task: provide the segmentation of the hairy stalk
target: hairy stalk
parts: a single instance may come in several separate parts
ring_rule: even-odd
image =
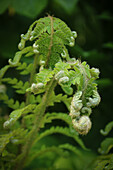
[[[48,104],[48,99],[51,94],[53,91],[57,83],[54,79],[52,79],[48,86],[46,91],[43,97],[41,104],[37,106],[37,107],[34,114],[36,114],[37,115],[35,121],[34,120],[34,125],[31,131],[32,132],[30,132],[25,145],[24,146],[22,150],[22,158],[20,158],[20,162],[18,164],[16,161],[16,166],[15,170],[22,170],[24,166],[26,159],[32,146],[33,142],[37,135],[38,130],[39,131],[42,119],[43,119],[43,116],[45,112],[46,108]]]
[[[34,58],[33,68],[31,73],[30,76],[30,81],[29,79],[30,87],[33,82],[33,79],[36,72],[37,67],[39,60],[39,59],[38,55],[35,55]],[[30,92],[29,91],[26,95],[26,105],[30,104],[29,103]]]
[[[85,70],[81,63],[79,65],[82,71],[83,77],[84,75],[83,82],[84,80],[83,87],[83,91],[82,89],[83,94],[82,95],[82,100],[84,104],[85,98],[85,94],[87,87],[89,79],[88,78],[85,72]]]
[[[51,53],[51,49],[53,44],[53,31],[54,33],[53,24],[53,18],[54,17],[50,16],[49,17],[51,21],[51,38],[50,42],[49,49],[47,56],[47,61],[46,59],[45,67],[48,67],[48,65]]]

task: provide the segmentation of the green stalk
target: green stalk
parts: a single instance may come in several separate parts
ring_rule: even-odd
[[[16,163],[16,167],[15,170],[22,170],[24,166],[26,159],[29,153],[32,146],[33,142],[35,139],[37,135],[38,130],[39,131],[42,119],[48,105],[48,99],[51,94],[53,91],[57,83],[54,79],[55,78],[53,78],[48,85],[47,89],[42,99],[42,102],[36,107],[34,115],[35,114],[36,114],[36,118],[34,122],[34,125],[31,131],[30,132],[25,145],[24,146],[22,150],[22,153],[16,162]],[[17,163],[18,162],[19,160],[19,163]]]
[[[32,85],[35,73],[36,73],[37,66],[39,62],[39,56],[37,55],[35,55],[34,58],[33,68],[31,74],[30,73],[30,78],[29,82],[30,86]],[[29,103],[30,93],[29,91],[26,95],[26,105],[30,104]]]

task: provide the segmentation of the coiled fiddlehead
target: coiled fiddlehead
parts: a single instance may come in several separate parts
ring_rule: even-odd
[[[74,127],[80,134],[84,135],[88,133],[91,128],[92,124],[90,119],[89,117],[92,112],[92,107],[94,107],[98,105],[100,101],[100,97],[98,93],[96,85],[93,81],[97,78],[98,78],[99,72],[99,70],[94,68],[90,69],[88,65],[85,65],[87,64],[83,62],[83,63],[78,62],[78,63],[75,68],[76,71],[81,74],[81,79],[79,84],[77,84],[77,91],[74,95],[71,104],[70,111],[70,115],[72,119],[72,122]]]

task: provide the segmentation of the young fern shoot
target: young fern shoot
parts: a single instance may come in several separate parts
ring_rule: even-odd
[[[19,50],[15,55],[13,60],[9,59],[9,65],[3,67],[0,71],[0,86],[3,87],[0,93],[1,100],[11,108],[14,109],[9,116],[8,120],[4,122],[3,127],[6,132],[1,135],[0,139],[1,143],[0,152],[3,157],[4,152],[10,153],[9,152],[7,147],[10,142],[10,145],[16,145],[18,151],[14,153],[10,163],[11,165],[5,159],[1,159],[3,168],[7,166],[4,163],[6,161],[8,166],[9,167],[20,170],[27,166],[30,162],[41,154],[43,154],[50,150],[51,151],[56,151],[56,154],[64,154],[65,149],[73,151],[77,154],[80,154],[76,147],[69,144],[64,144],[56,147],[56,146],[43,149],[33,152],[32,148],[36,145],[38,145],[38,141],[44,137],[56,133],[60,133],[67,136],[72,137],[82,148],[86,148],[85,147],[82,141],[79,137],[79,134],[86,135],[91,128],[91,121],[89,117],[92,112],[92,108],[98,105],[100,101],[100,97],[97,90],[97,85],[95,82],[99,75],[99,70],[94,68],[90,68],[86,62],[81,62],[74,58],[70,58],[68,51],[67,46],[74,46],[77,35],[76,31],[71,31],[69,27],[65,23],[59,19],[51,16],[49,16],[40,19],[34,22],[29,28],[26,34],[21,34],[21,40],[18,46]],[[25,95],[26,99],[21,102],[17,101],[14,101],[14,99],[9,99],[5,89],[6,83],[12,85],[13,88],[16,89],[16,93]],[[6,78],[5,75],[6,71],[11,68],[18,70],[21,75],[30,75],[29,81],[25,82],[25,84],[22,80],[18,80],[15,78]],[[47,106],[53,106],[57,102],[62,102],[66,105],[68,115],[65,113],[47,113]],[[61,119],[67,123],[68,127],[52,127],[44,131],[40,131],[40,128],[44,128],[45,123],[50,123],[55,119]],[[22,62],[25,57],[34,57],[34,62],[29,64]],[[55,92],[55,88],[58,84],[61,88],[64,93],[56,95]],[[27,41],[30,41],[31,45],[27,46]],[[10,155],[6,154],[6,158]],[[67,95],[62,95],[65,93]]]

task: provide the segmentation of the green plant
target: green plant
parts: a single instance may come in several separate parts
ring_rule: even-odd
[[[32,24],[29,28],[26,34],[21,34],[21,40],[18,46],[19,50],[15,55],[13,61],[9,58],[9,65],[7,65],[0,70],[0,81],[1,85],[0,98],[12,111],[7,119],[5,116],[1,119],[1,123],[3,126],[0,138],[1,145],[0,148],[1,158],[0,163],[2,169],[22,169],[30,164],[37,156],[40,160],[40,156],[45,154],[46,156],[47,152],[55,152],[54,155],[57,154],[65,157],[69,155],[69,150],[73,152],[78,155],[82,154],[76,147],[68,143],[62,144],[58,146],[44,146],[42,144],[40,149],[40,140],[47,136],[55,133],[59,133],[73,138],[81,147],[85,149],[85,147],[82,141],[79,137],[79,133],[84,135],[88,133],[91,127],[91,121],[89,117],[92,111],[92,108],[99,104],[100,100],[100,97],[97,91],[97,85],[95,82],[99,75],[99,70],[94,68],[90,68],[86,62],[82,62],[74,58],[70,58],[68,51],[67,46],[73,47],[78,33],[71,31],[64,22],[57,18],[50,16],[42,18]],[[67,108],[67,113],[70,112],[69,115],[65,113],[47,112],[47,108],[54,105],[57,102],[63,102]],[[5,72],[10,69],[16,69],[20,75],[28,75],[30,80],[25,82],[23,77],[21,81],[16,78],[9,78]],[[6,84],[10,84],[17,94],[23,95],[24,100],[20,102],[20,101],[10,98],[6,92]],[[59,119],[66,122],[67,126],[53,126],[48,129],[45,129],[46,124],[53,122],[51,121]],[[29,64],[24,61],[25,57],[32,58],[34,55],[34,62]],[[62,88],[62,93],[56,95],[56,88],[58,85]],[[54,170],[56,164],[52,164]],[[38,145],[38,149],[33,149]]]
[[[92,167],[92,169],[99,170],[107,169],[108,170],[112,170],[113,168],[113,153],[111,149],[113,148],[113,137],[108,137],[104,139],[101,143],[101,145],[99,149],[98,150],[101,155],[97,156],[95,160],[94,158],[94,161],[89,165],[90,169]],[[107,136],[112,129],[113,127],[113,121],[110,122],[106,125],[105,130],[102,130],[101,128],[100,132],[102,135]],[[92,163],[92,166],[91,165]]]

